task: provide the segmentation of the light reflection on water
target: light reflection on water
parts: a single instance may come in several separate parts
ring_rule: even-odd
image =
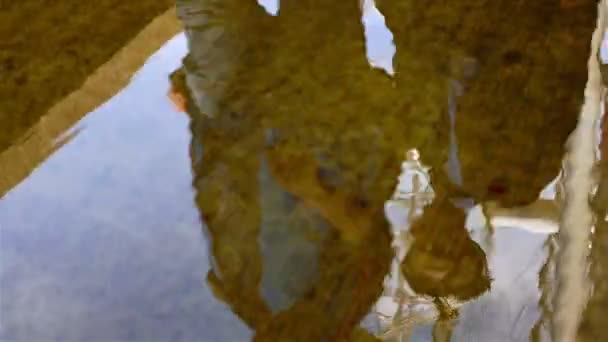
[[[167,74],[178,64],[186,49],[184,36],[180,35],[168,43],[137,74],[127,88],[82,120],[75,129],[82,130],[74,139],[54,154],[27,179],[0,200],[0,294],[0,339],[5,341],[68,340],[195,340],[224,341],[245,340],[250,333],[203,285],[207,266],[207,253],[193,199],[188,151],[189,135],[187,119],[172,109],[165,96],[168,85]]]

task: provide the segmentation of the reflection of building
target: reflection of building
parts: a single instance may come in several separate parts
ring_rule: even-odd
[[[69,95],[55,105],[32,127],[23,134],[20,140],[0,152],[0,198],[27,177],[35,168],[72,137],[70,134],[61,136],[77,122],[88,113],[117,93],[128,84],[133,73],[143,65],[148,57],[157,50],[168,40],[180,31],[180,26],[172,9],[154,20],[130,42],[91,75],[78,90]]]

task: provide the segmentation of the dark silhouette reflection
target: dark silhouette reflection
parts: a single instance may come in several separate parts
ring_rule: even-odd
[[[402,152],[417,146],[431,170],[436,198],[412,224],[413,243],[400,267],[415,292],[433,297],[441,312],[446,296],[468,301],[485,292],[491,286],[485,254],[464,229],[465,212],[474,205],[491,201],[507,208],[531,203],[559,171],[563,144],[575,124],[585,79],[586,61],[595,12],[593,1],[567,10],[555,2],[485,5],[469,0],[452,5],[410,1],[382,3],[397,45],[396,74],[393,78],[367,64],[358,1],[346,2],[315,0],[282,1],[279,16],[271,17],[255,1],[177,1],[178,14],[185,25],[190,50],[183,67],[172,76],[173,86],[170,96],[177,107],[191,114],[192,143],[191,150],[197,205],[208,231],[213,268],[207,279],[216,296],[228,304],[256,333],[255,339],[262,341],[310,341],[372,339],[371,334],[356,328],[379,296],[392,258],[391,239],[383,208],[396,186]],[[285,224],[280,241],[296,250],[310,250],[278,267],[270,261],[282,252],[264,231]],[[514,22],[499,24],[504,17],[511,15]],[[274,279],[274,285],[265,284],[265,279]]]

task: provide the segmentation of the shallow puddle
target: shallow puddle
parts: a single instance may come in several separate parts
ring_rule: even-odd
[[[38,146],[27,135],[0,154],[0,171],[7,175],[0,188],[0,335],[2,341],[130,341],[376,341],[504,341],[551,340],[550,333],[572,334],[568,327],[555,330],[566,318],[563,307],[572,308],[576,323],[584,296],[568,292],[585,278],[587,244],[592,217],[583,200],[603,176],[588,178],[595,159],[584,159],[598,141],[579,142],[599,129],[598,96],[587,95],[588,116],[578,122],[586,85],[590,42],[596,19],[595,3],[557,5],[482,8],[469,1],[449,8],[407,0],[393,6],[385,1],[346,4],[320,1],[266,1],[260,5],[227,0],[221,6],[198,0],[177,1],[177,14],[186,31],[169,41],[134,75],[128,86],[82,119],[75,117],[65,128],[44,138]],[[572,237],[573,218],[579,217],[582,234]],[[504,15],[512,15],[516,24],[494,25]],[[39,121],[50,126],[58,119],[49,114]],[[597,198],[592,207],[600,215],[605,211]],[[596,322],[586,316],[581,320],[594,331]],[[591,258],[602,258],[601,241]],[[535,18],[549,15],[544,27]],[[556,286],[566,274],[574,279]],[[601,181],[595,198],[605,192]]]

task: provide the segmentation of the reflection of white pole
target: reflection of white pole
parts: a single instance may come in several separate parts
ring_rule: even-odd
[[[557,341],[571,342],[576,340],[578,328],[586,301],[588,299],[587,262],[589,238],[593,219],[589,205],[589,197],[593,184],[591,175],[595,159],[594,142],[594,130],[596,122],[601,113],[601,78],[597,56],[604,25],[603,14],[604,1],[599,6],[598,26],[593,34],[591,44],[591,55],[588,62],[588,79],[585,90],[585,101],[580,114],[578,125],[568,140],[564,171],[565,181],[565,205],[561,219],[558,240],[560,248],[557,260],[557,273],[558,285],[555,311],[553,319],[553,335]]]

